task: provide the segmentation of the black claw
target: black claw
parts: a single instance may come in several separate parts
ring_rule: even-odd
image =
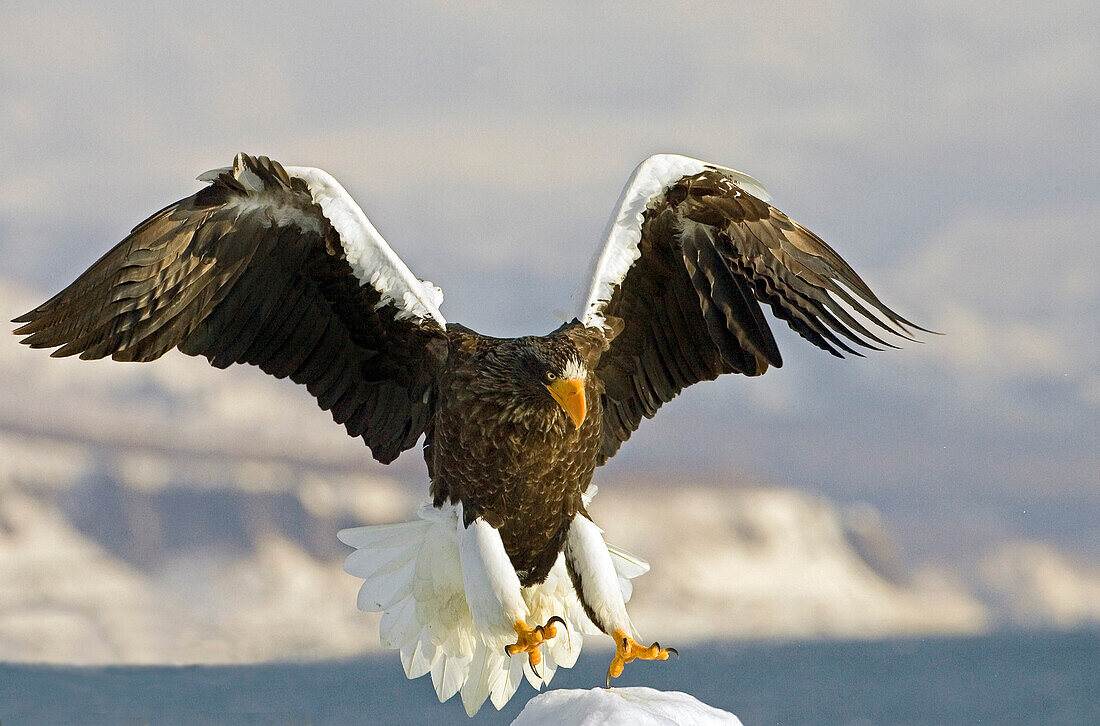
[[[666,649],[665,650],[669,653],[675,655],[679,658],[679,654],[677,650],[674,648],[670,647]]]
[[[533,661],[529,660],[529,664],[532,670],[538,679],[542,680],[542,677],[539,671],[537,665]]]
[[[569,630],[567,622],[559,616],[555,615],[549,619],[544,627],[548,627],[556,622],[560,623],[567,631]]]

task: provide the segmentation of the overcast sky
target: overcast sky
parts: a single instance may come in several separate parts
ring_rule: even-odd
[[[900,525],[938,536],[937,526],[1050,536],[1100,554],[1100,96],[1100,6],[1093,2],[511,3],[307,3],[59,4],[8,2],[0,8],[0,275],[50,294],[65,284],[148,214],[196,189],[195,174],[228,163],[238,150],[327,169],[345,184],[414,272],[444,288],[446,317],[497,336],[548,331],[585,275],[621,186],[637,162],[652,152],[677,151],[741,169],[764,181],[779,207],[824,237],[899,312],[948,335],[860,361],[835,361],[783,329],[784,368],[754,380],[732,378],[694,388],[640,430],[607,474],[656,469],[725,472],[876,503]]]

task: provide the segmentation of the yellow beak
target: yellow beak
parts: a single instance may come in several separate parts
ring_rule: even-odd
[[[557,380],[546,386],[552,396],[560,405],[575,425],[578,430],[586,417],[586,401],[584,391],[584,380],[580,378],[565,380]]]

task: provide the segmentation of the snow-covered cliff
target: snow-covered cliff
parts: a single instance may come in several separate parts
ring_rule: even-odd
[[[345,656],[377,647],[376,621],[353,607],[357,582],[339,568],[345,551],[334,535],[342,527],[410,518],[425,492],[423,468],[412,455],[387,470],[371,463],[360,443],[345,436],[301,389],[242,368],[215,372],[201,360],[173,354],[151,366],[52,359],[18,345],[14,336],[0,335],[0,560],[0,659],[83,663],[228,661]],[[646,485],[622,476],[605,481],[591,510],[610,540],[650,560],[654,569],[637,582],[631,610],[644,635],[678,644],[695,639],[836,636],[976,632],[999,622],[958,581],[938,570],[909,574],[890,550],[890,535],[872,508],[848,510],[791,488],[693,485],[686,479]],[[1058,554],[991,559],[986,589],[996,616],[1014,622],[1066,625],[1095,622],[1095,578],[1087,566],[1054,568]],[[0,308],[13,317],[36,301],[0,280]],[[1056,602],[1039,576],[1053,572],[1061,579]]]
[[[284,482],[284,490],[253,487],[247,476],[198,487],[171,482],[152,492],[113,478],[109,470],[52,490],[7,476],[0,487],[0,659],[93,662],[237,662],[269,659],[345,656],[377,648],[376,619],[354,609],[357,580],[343,573],[334,531],[356,521],[382,521],[411,515],[418,497],[387,481]],[[644,635],[677,644],[703,639],[973,632],[986,625],[984,608],[959,587],[941,582],[894,582],[876,572],[847,541],[839,512],[825,501],[791,490],[686,488],[640,496],[620,482],[597,495],[594,513],[612,540],[652,561],[653,571],[637,581],[631,610]],[[170,461],[156,468],[171,471]]]

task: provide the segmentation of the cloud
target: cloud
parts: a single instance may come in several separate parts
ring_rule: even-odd
[[[931,364],[947,371],[957,380],[993,386],[1012,380],[1039,380],[1067,375],[1080,382],[1083,400],[1093,372],[1100,367],[1100,250],[1094,242],[1095,231],[1100,225],[1100,208],[1048,207],[1006,213],[975,211],[964,215],[930,239],[893,280],[909,299],[919,298],[932,327],[941,328],[947,335],[919,348],[906,360],[910,366]]]

